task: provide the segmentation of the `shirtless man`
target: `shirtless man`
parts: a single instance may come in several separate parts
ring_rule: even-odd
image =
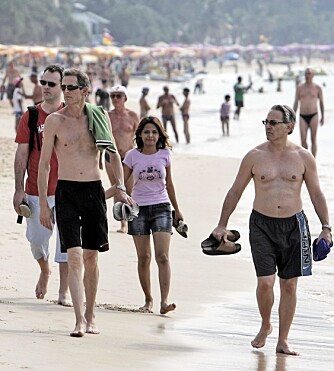
[[[134,147],[134,142],[135,132],[138,126],[139,122],[138,116],[135,112],[125,108],[125,103],[127,99],[128,92],[124,86],[117,85],[111,88],[110,95],[114,109],[108,112],[116,145],[122,161],[124,159],[126,152]],[[106,170],[111,184],[115,184],[115,179],[112,167],[109,160],[109,154],[107,151],[105,155],[106,163]],[[126,191],[129,195],[132,193],[133,183],[133,179],[131,176],[129,180],[126,184]],[[127,233],[127,222],[122,220],[121,223],[121,228],[116,232]]]
[[[82,337],[85,333],[98,334],[100,330],[96,328],[94,309],[99,276],[98,265],[98,252],[108,251],[108,226],[104,191],[102,186],[99,165],[99,153],[93,135],[88,128],[87,109],[85,101],[89,88],[89,77],[79,70],[71,68],[64,71],[64,75],[61,87],[63,91],[66,104],[64,108],[49,116],[45,122],[44,133],[44,142],[39,165],[38,184],[40,199],[40,218],[41,224],[50,229],[53,216],[47,201],[47,188],[51,155],[54,147],[58,158],[58,182],[56,190],[56,210],[57,220],[62,246],[62,251],[68,253],[68,267],[69,287],[72,298],[76,320],[75,328],[70,335],[74,337]],[[116,180],[117,196],[119,201],[131,203],[131,198],[124,192],[122,164],[116,149],[110,140],[110,159]],[[105,124],[110,127],[108,116],[106,113],[101,119],[105,118]],[[84,292],[86,299],[86,309],[84,313]]]
[[[310,244],[310,235],[306,218],[303,211],[301,192],[303,181],[305,183],[315,210],[321,222],[322,230],[318,238],[325,239],[328,244],[331,240],[331,230],[326,200],[320,188],[315,160],[313,156],[303,148],[291,142],[287,138],[293,131],[295,123],[295,114],[289,106],[274,105],[263,122],[266,131],[267,141],[252,149],[242,160],[238,174],[224,201],[218,226],[214,229],[213,234],[217,240],[223,239],[227,243],[227,229],[228,221],[248,183],[253,179],[255,187],[255,197],[250,218],[250,244],[257,277],[257,298],[259,310],[262,320],[260,331],[251,343],[254,348],[260,348],[264,346],[268,335],[272,332],[271,313],[274,300],[273,288],[277,269],[280,283],[279,332],[276,352],[293,355],[299,355],[288,345],[288,336],[296,308],[296,299],[297,281],[299,276],[311,275],[312,259]]]
[[[13,94],[15,89],[15,85],[14,82],[16,78],[20,78],[21,77],[20,73],[16,67],[15,66],[13,61],[9,61],[7,65],[5,74],[1,87],[1,91],[5,91],[5,85],[6,81],[8,81],[7,86],[7,97],[9,101],[11,106],[13,107]]]
[[[145,87],[142,90],[142,95],[139,101],[140,109],[140,119],[141,119],[148,116],[148,113],[151,108],[148,103],[146,98],[148,94],[149,90],[149,88]]]
[[[176,127],[175,117],[174,110],[174,104],[177,104],[177,106],[181,106],[180,105],[174,95],[170,94],[169,93],[169,89],[167,86],[163,86],[164,94],[158,97],[157,108],[158,110],[161,106],[162,112],[162,119],[165,130],[167,131],[167,122],[170,121],[174,131],[176,142],[179,142],[178,133]]]
[[[185,99],[181,107],[180,108],[182,115],[184,126],[184,132],[186,139],[186,143],[189,144],[190,142],[189,123],[189,114],[190,102],[189,95],[190,91],[188,88],[184,88],[183,90],[183,94],[185,98]]]
[[[29,95],[25,94],[25,98],[28,99],[32,99],[32,100],[35,106],[43,101],[43,96],[42,87],[39,83],[38,78],[38,73],[34,72],[32,72],[30,76],[30,80],[34,85],[33,91],[31,95]],[[44,84],[44,80],[42,80],[43,82]]]
[[[293,108],[296,112],[298,108],[298,103],[300,100],[300,127],[301,143],[304,148],[308,149],[307,138],[308,129],[311,129],[311,151],[315,158],[317,151],[316,134],[317,136],[318,122],[319,118],[317,104],[319,99],[320,112],[321,110],[320,126],[324,125],[324,104],[323,95],[321,87],[313,82],[313,78],[314,74],[311,68],[307,68],[305,71],[305,83],[298,85],[296,89],[295,101]]]

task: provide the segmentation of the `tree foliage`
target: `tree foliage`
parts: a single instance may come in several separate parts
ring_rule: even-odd
[[[210,43],[214,44],[239,43],[245,45],[259,43],[261,34],[272,44],[279,45],[296,42],[303,43],[328,44],[333,42],[331,30],[334,19],[334,1],[328,0],[174,0],[78,0],[90,11],[102,16],[110,21],[109,28],[115,40],[121,44],[149,45],[158,41],[188,43]],[[37,44],[55,44],[58,38],[63,45],[87,45],[91,42],[83,25],[73,20],[71,13],[75,0],[57,0],[61,7],[55,8],[55,0],[0,0],[0,43]]]

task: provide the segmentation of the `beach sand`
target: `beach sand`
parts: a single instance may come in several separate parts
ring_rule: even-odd
[[[16,146],[14,142],[14,119],[6,102],[0,101],[0,191],[1,208],[0,247],[0,336],[1,342],[0,369],[7,370],[23,369],[34,370],[221,370],[331,370],[333,364],[334,334],[333,308],[329,303],[313,298],[323,293],[316,277],[300,279],[301,286],[306,288],[311,279],[314,297],[304,290],[299,291],[297,310],[290,334],[290,345],[302,354],[298,357],[275,355],[275,349],[278,332],[277,302],[279,297],[278,290],[273,311],[273,331],[264,348],[255,351],[249,343],[259,330],[260,322],[255,295],[256,279],[250,256],[248,240],[248,219],[253,194],[252,187],[246,191],[230,221],[229,228],[240,230],[242,251],[234,256],[210,257],[201,253],[200,242],[208,236],[218,221],[222,201],[236,174],[240,160],[231,158],[190,154],[178,151],[176,146],[173,157],[172,171],[179,204],[189,228],[189,236],[186,240],[174,232],[170,252],[172,279],[169,300],[177,305],[176,311],[165,316],[159,315],[159,291],[156,265],[153,260],[151,273],[154,302],[154,314],[141,314],[137,310],[144,300],[137,275],[135,248],[131,236],[115,233],[119,223],[112,219],[111,209],[112,203],[108,201],[110,252],[99,254],[100,280],[97,298],[96,320],[101,335],[86,335],[80,339],[68,337],[74,326],[74,310],[56,305],[59,280],[57,264],[53,263],[48,292],[44,300],[37,300],[34,295],[39,269],[31,254],[25,235],[25,225],[16,224],[16,215],[11,204],[14,187],[13,162]],[[144,82],[132,80],[130,87],[139,91]],[[137,110],[137,95],[133,94],[128,104]],[[163,83],[145,82],[150,87],[159,91]],[[54,254],[54,236],[51,243],[51,261]],[[103,183],[108,186],[107,176],[103,173]],[[218,172],[224,175],[217,177]]]

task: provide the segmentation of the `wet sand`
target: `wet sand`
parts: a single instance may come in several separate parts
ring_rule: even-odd
[[[152,262],[152,285],[154,300],[153,314],[142,314],[137,311],[144,301],[137,275],[135,250],[131,237],[115,233],[118,223],[112,219],[109,200],[110,252],[99,255],[100,279],[97,300],[96,319],[101,335],[86,335],[81,339],[70,338],[69,333],[74,327],[73,309],[56,305],[59,280],[56,263],[52,263],[52,273],[46,299],[38,300],[33,296],[38,274],[37,263],[33,260],[25,235],[25,225],[18,225],[12,206],[14,183],[12,167],[15,149],[13,128],[14,118],[5,102],[0,102],[0,194],[1,208],[0,247],[0,332],[2,347],[0,358],[0,369],[59,370],[106,370],[157,370],[270,370],[332,370],[334,339],[334,315],[331,303],[333,275],[333,255],[322,264],[314,267],[315,276],[300,279],[296,316],[290,332],[291,347],[302,354],[298,357],[276,355],[275,350],[278,331],[277,303],[279,295],[277,290],[273,316],[274,331],[268,338],[265,348],[255,351],[249,343],[259,330],[260,322],[255,296],[256,279],[251,261],[248,240],[248,220],[253,194],[252,186],[249,186],[230,221],[230,228],[240,230],[242,250],[238,255],[226,257],[211,257],[203,255],[200,248],[200,241],[207,237],[218,220],[222,200],[233,180],[240,163],[240,159],[190,153],[181,145],[175,146],[172,170],[179,203],[189,228],[189,237],[185,240],[175,232],[172,238],[171,253],[172,282],[169,299],[177,304],[176,311],[165,316],[159,315],[159,294],[156,265]],[[129,106],[136,107],[137,92],[144,83],[133,80],[130,86]],[[146,82],[157,94],[163,84]],[[54,254],[54,243],[51,243],[51,261]],[[103,173],[103,182],[107,185],[107,179]]]

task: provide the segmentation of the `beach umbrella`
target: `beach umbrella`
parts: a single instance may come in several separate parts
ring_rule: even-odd
[[[113,57],[121,57],[123,54],[119,47],[113,46],[104,46],[100,45],[91,49],[91,54],[96,55],[100,57],[106,57],[104,58]]]

